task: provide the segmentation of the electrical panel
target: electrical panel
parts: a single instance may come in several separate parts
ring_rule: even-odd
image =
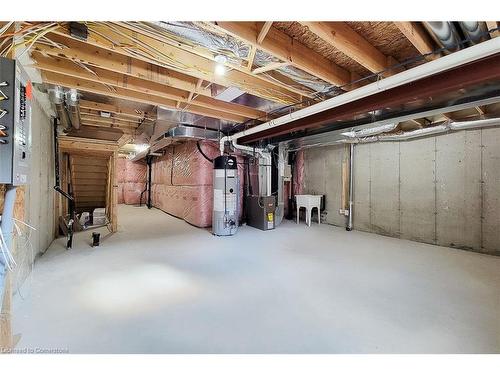
[[[26,74],[18,62],[11,59],[0,57],[0,184],[24,185],[29,182],[29,176],[31,153],[31,120],[32,86]]]

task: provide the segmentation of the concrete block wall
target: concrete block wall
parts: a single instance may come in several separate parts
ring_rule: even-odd
[[[434,244],[493,254],[500,254],[500,129],[488,128],[479,130],[469,130],[410,141],[363,144],[355,146],[354,183],[354,229]],[[344,154],[344,145],[305,149],[304,193],[326,194],[326,208],[323,216],[327,223],[344,226],[345,218],[339,214],[341,203],[341,165]]]

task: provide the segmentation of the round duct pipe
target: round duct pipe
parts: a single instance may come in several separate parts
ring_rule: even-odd
[[[80,129],[80,119],[79,100],[77,91],[74,89],[70,89],[72,90],[67,91],[65,97],[67,108],[67,112],[68,112],[71,124],[74,129]]]
[[[472,45],[482,42],[489,39],[488,29],[485,22],[469,21],[461,21],[460,26],[463,31],[465,35],[469,40]]]
[[[437,22],[424,22],[424,25],[438,44],[446,49],[450,52],[454,52],[461,49],[460,42],[460,37],[453,23],[448,21],[444,22]]]

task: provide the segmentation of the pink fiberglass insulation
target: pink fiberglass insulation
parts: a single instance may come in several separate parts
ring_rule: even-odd
[[[303,150],[299,150],[296,154],[293,172],[294,172],[293,179],[293,195],[303,194],[304,172],[304,154]]]
[[[124,183],[120,182],[118,182],[117,196],[118,202],[116,203],[121,204],[125,203],[124,200],[124,194],[123,196],[124,188]]]
[[[212,184],[213,172],[213,164],[202,155],[198,149],[196,140],[183,143],[170,146],[164,150],[164,155],[154,159],[152,169],[152,201],[154,206],[193,225],[200,227],[211,227],[213,198]],[[219,155],[218,142],[200,141],[200,148],[209,159],[213,159]],[[243,177],[243,157],[237,157],[239,164],[238,172],[241,182]],[[240,213],[243,193],[242,184],[240,182]]]
[[[143,161],[134,162],[125,158],[118,158],[116,166],[117,170],[118,190],[118,203],[133,204],[139,204],[141,192],[143,192],[146,186],[147,166],[145,162]],[[146,192],[143,196],[142,203],[145,203],[147,198]]]

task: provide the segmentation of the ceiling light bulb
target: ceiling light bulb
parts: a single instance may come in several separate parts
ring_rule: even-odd
[[[217,64],[215,67],[215,74],[220,76],[224,75],[226,71],[225,67],[221,64]]]

